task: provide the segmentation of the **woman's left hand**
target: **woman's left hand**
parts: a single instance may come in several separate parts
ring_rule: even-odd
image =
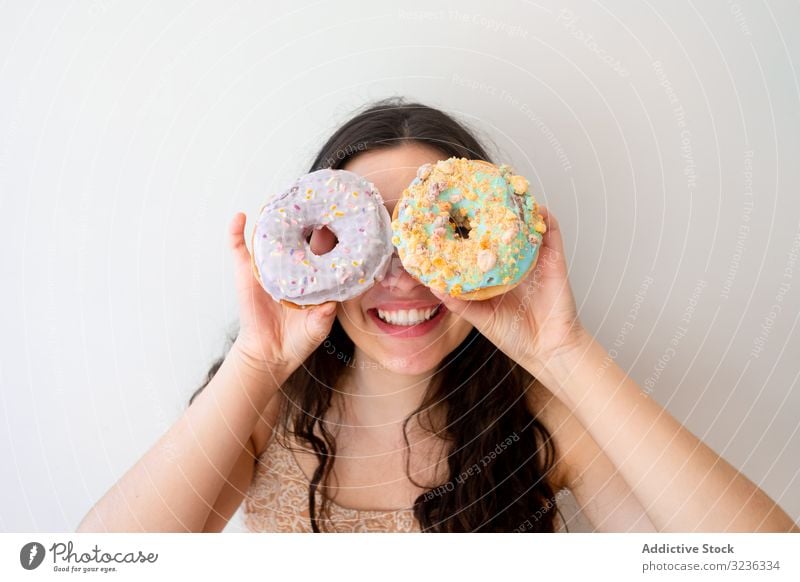
[[[578,350],[588,341],[587,335],[579,321],[574,298],[569,283],[561,233],[555,216],[544,207],[539,208],[547,226],[537,263],[522,282],[507,293],[482,301],[468,301],[456,299],[446,294],[435,293],[448,309],[469,322],[508,356],[534,374],[553,364],[559,357],[571,350]]]

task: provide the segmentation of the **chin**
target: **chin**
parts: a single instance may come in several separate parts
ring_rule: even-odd
[[[383,304],[375,308],[352,310],[350,316],[340,317],[341,325],[362,354],[360,360],[356,362],[356,368],[380,370],[402,375],[415,375],[432,374],[451,350],[456,348],[469,333],[471,326],[450,314],[443,305],[425,305],[426,309],[406,310],[396,309],[395,314]],[[409,316],[415,319],[413,323],[409,321]],[[409,302],[404,302],[401,307],[405,307]],[[388,305],[396,306],[397,302]]]
[[[418,375],[428,373],[433,374],[445,355],[436,353],[429,349],[416,350],[407,352],[397,349],[390,349],[375,357],[370,354],[371,361],[364,361],[358,364],[365,368],[382,369],[393,373],[405,375]]]

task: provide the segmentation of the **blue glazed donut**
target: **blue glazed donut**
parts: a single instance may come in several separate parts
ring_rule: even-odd
[[[505,292],[519,284],[536,263],[546,227],[525,177],[514,174],[508,165],[497,166],[485,161],[453,157],[436,163],[423,165],[395,208],[392,222],[393,240],[403,266],[411,275],[430,288],[467,300],[487,299]]]

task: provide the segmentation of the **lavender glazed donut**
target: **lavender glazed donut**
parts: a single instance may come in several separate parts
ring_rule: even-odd
[[[304,308],[330,301],[344,301],[358,296],[384,277],[394,251],[391,239],[391,219],[375,186],[363,177],[346,170],[323,169],[302,176],[284,192],[271,199],[261,210],[253,233],[252,246],[253,269],[258,280],[269,295],[287,306]],[[322,255],[314,255],[307,240],[313,229],[325,226],[333,233],[339,241],[332,250]]]

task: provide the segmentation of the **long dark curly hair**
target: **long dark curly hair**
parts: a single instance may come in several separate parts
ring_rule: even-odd
[[[422,403],[403,423],[403,434],[408,448],[407,424],[416,415],[436,408],[443,411],[444,428],[429,428],[447,444],[448,480],[416,497],[413,510],[423,532],[554,532],[558,508],[553,474],[556,450],[547,428],[528,410],[525,393],[535,379],[473,329],[461,344],[441,362],[433,374]],[[329,517],[329,499],[324,495],[318,512],[315,492],[324,490],[336,456],[336,440],[323,421],[332,404],[333,388],[354,357],[354,344],[336,319],[328,337],[284,383],[278,429],[314,450],[319,462],[309,486],[308,498],[311,527],[315,533],[336,527]],[[328,167],[337,169],[362,152],[395,146],[405,142],[420,142],[440,150],[445,157],[455,156],[491,161],[488,153],[466,126],[438,109],[392,97],[367,106],[336,130],[320,150],[309,171]],[[213,363],[205,381],[190,398],[189,405],[214,376],[225,356]],[[411,478],[407,456],[406,471],[412,483],[424,487]],[[331,357],[329,346],[336,346],[336,357]]]

